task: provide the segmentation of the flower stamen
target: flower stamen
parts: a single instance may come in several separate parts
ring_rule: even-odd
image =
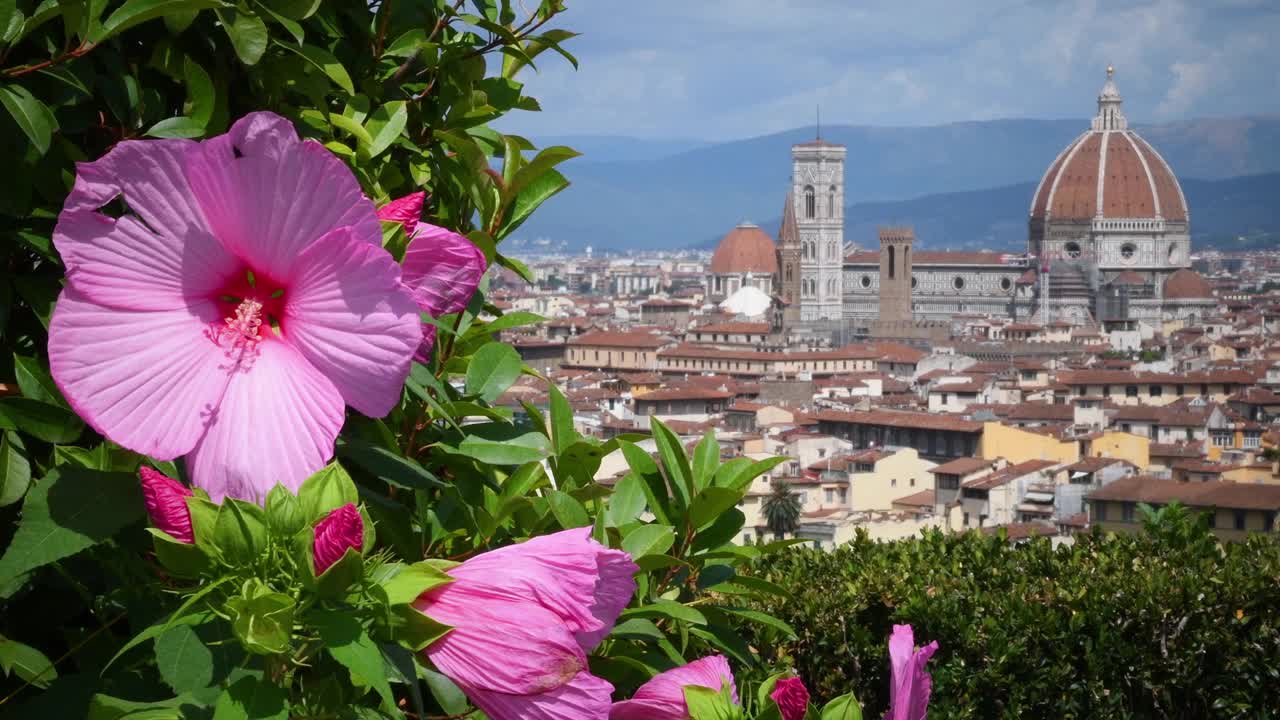
[[[259,333],[263,320],[263,304],[257,300],[250,298],[242,300],[235,310],[234,314],[224,319],[225,326],[218,331],[218,342],[231,353],[240,352],[243,358],[245,351],[253,351],[262,339]]]

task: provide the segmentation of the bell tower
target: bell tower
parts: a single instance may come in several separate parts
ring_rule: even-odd
[[[793,165],[791,201],[800,248],[800,275],[799,296],[801,322],[840,321],[843,313],[843,245],[844,165],[847,147],[820,139],[792,146]]]
[[[879,297],[879,322],[884,323],[909,323],[913,319],[912,296],[912,248],[914,240],[914,232],[912,227],[880,227],[879,232],[880,250]]]
[[[788,328],[794,327],[800,322],[801,278],[801,244],[795,216],[795,203],[793,194],[788,192],[784,205],[782,220],[778,237],[779,275],[777,284],[786,307],[783,312],[783,325]]]

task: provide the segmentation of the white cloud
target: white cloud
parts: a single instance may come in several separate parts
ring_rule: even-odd
[[[1211,68],[1207,63],[1184,62],[1175,62],[1169,67],[1175,79],[1156,109],[1157,114],[1164,117],[1181,115],[1211,87]]]

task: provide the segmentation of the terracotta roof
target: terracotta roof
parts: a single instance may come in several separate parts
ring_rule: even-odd
[[[1122,370],[1091,370],[1065,371],[1057,374],[1057,382],[1067,385],[1107,384],[1112,385],[1137,384],[1186,385],[1231,383],[1236,384],[1252,384],[1256,379],[1252,373],[1238,370],[1227,370],[1185,373],[1156,373],[1134,372]]]
[[[933,467],[929,472],[936,475],[941,474],[964,476],[994,466],[994,461],[970,457],[961,457]]]
[[[1022,523],[1011,523],[1003,525],[983,527],[981,532],[986,535],[996,535],[1001,530],[1005,530],[1007,539],[1011,541],[1023,540],[1032,537],[1048,536],[1056,534],[1056,529],[1054,525],[1037,522],[1026,522]]]
[[[1146,280],[1140,275],[1134,271],[1130,270],[1125,270],[1110,280],[1111,285],[1143,286],[1147,284]]]
[[[1166,281],[1164,287],[1164,298],[1169,299],[1210,299],[1214,298],[1212,286],[1199,274],[1189,269],[1183,268],[1173,273]]]
[[[935,490],[929,489],[899,498],[891,501],[893,505],[904,505],[920,507],[932,507],[935,503]]]
[[[712,257],[709,268],[712,273],[722,274],[743,273],[747,272],[769,274],[776,273],[778,269],[776,247],[773,240],[756,225],[744,223],[731,230],[720,242]]]
[[[1002,486],[1020,477],[1052,467],[1060,463],[1056,461],[1044,460],[1029,460],[1022,463],[1005,467],[985,476],[968,480],[962,483],[962,487],[974,489],[988,490]]]
[[[1106,485],[1088,496],[1090,500],[1126,501],[1164,504],[1176,500],[1184,504],[1197,507],[1217,507],[1227,509],[1247,509],[1280,510],[1280,485],[1250,484],[1216,481],[1187,483],[1144,476],[1134,476],[1120,479]]]
[[[568,339],[568,344],[593,346],[656,349],[668,344],[669,340],[663,337],[646,333],[598,331],[593,331]]]
[[[695,333],[738,334],[768,334],[772,329],[769,323],[733,322],[725,322],[723,323],[713,323],[696,327],[690,328],[688,332]]]
[[[699,387],[669,387],[638,395],[634,399],[637,403],[642,402],[678,400],[727,400],[734,396],[732,392]]]
[[[1133,130],[1087,131],[1068,145],[1049,167],[1039,184],[1030,209],[1031,218],[1089,221],[1096,217],[1122,219],[1153,219],[1159,217],[1167,220],[1186,221],[1186,207],[1176,178],[1167,164],[1153,148]]]

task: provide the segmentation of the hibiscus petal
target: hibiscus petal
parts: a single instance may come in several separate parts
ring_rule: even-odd
[[[369,417],[384,417],[399,400],[401,390],[422,339],[420,312],[410,292],[400,281],[400,269],[389,254],[380,247],[358,241],[349,228],[341,228],[324,236],[296,258],[285,296],[283,337],[335,385],[346,403]]]
[[[196,144],[186,140],[123,141],[97,161],[78,164],[74,188],[67,198],[52,237],[58,251],[66,265],[69,281],[88,297],[100,303],[121,308],[143,310],[168,310],[185,308],[187,298],[211,297],[240,264],[213,236],[187,182],[183,168],[183,157]],[[120,195],[130,212],[116,219],[98,211]]]
[[[683,691],[684,687],[692,685],[710,688],[718,691],[727,683],[731,689],[733,701],[736,705],[739,700],[733,675],[728,662],[723,656],[716,655],[702,658],[698,660],[659,674],[642,685],[633,696],[633,700],[651,703],[679,703],[682,708],[685,704]]]
[[[344,418],[343,399],[330,381],[286,343],[270,337],[256,344],[256,357],[232,373],[223,398],[210,417],[208,429],[185,460],[193,485],[205,489],[216,503],[227,496],[260,503],[277,482],[295,492],[305,479],[325,465],[333,454],[334,442]]]
[[[458,683],[477,689],[520,695],[542,693],[563,685],[587,667],[586,657],[570,633],[555,614],[531,602],[521,602],[493,596],[469,586],[459,579],[420,598],[413,605],[434,620],[453,627],[448,634],[428,647],[425,653],[438,670]]]
[[[318,143],[299,139],[290,121],[266,111],[245,115],[224,135],[212,138],[188,150],[187,177],[211,228],[225,246],[249,263],[254,270],[276,280],[286,277],[298,254],[335,228],[351,226],[356,239],[381,246],[381,232],[374,205],[364,194],[349,167]]]
[[[475,689],[463,685],[462,688],[475,705],[493,720],[599,720],[608,716],[613,685],[587,672],[580,672],[567,683],[547,692],[533,695],[513,695]],[[652,720],[652,716],[646,716],[648,720]]]
[[[574,635],[585,652],[592,651],[610,631],[636,590],[635,574],[638,568],[627,553],[605,547],[590,537],[590,528],[575,528],[536,538],[481,554],[448,571],[450,575],[493,596],[505,596],[515,600],[529,599],[554,612]]]
[[[435,316],[458,312],[465,308],[476,289],[487,267],[484,254],[464,236],[441,227],[421,222],[406,251],[403,262],[405,284],[411,288],[421,308]]]
[[[73,284],[62,291],[50,323],[48,349],[52,376],[74,410],[102,435],[131,450],[166,461],[190,451],[204,432],[207,411],[218,403],[226,383],[226,374],[217,368],[225,363],[225,352],[210,338],[209,327],[220,318],[212,302],[195,303],[183,309],[144,311],[110,308],[91,300]]]
[[[402,224],[407,237],[412,238],[420,221],[425,198],[425,191],[418,191],[391,201],[379,208],[377,212],[379,220],[397,222]]]

